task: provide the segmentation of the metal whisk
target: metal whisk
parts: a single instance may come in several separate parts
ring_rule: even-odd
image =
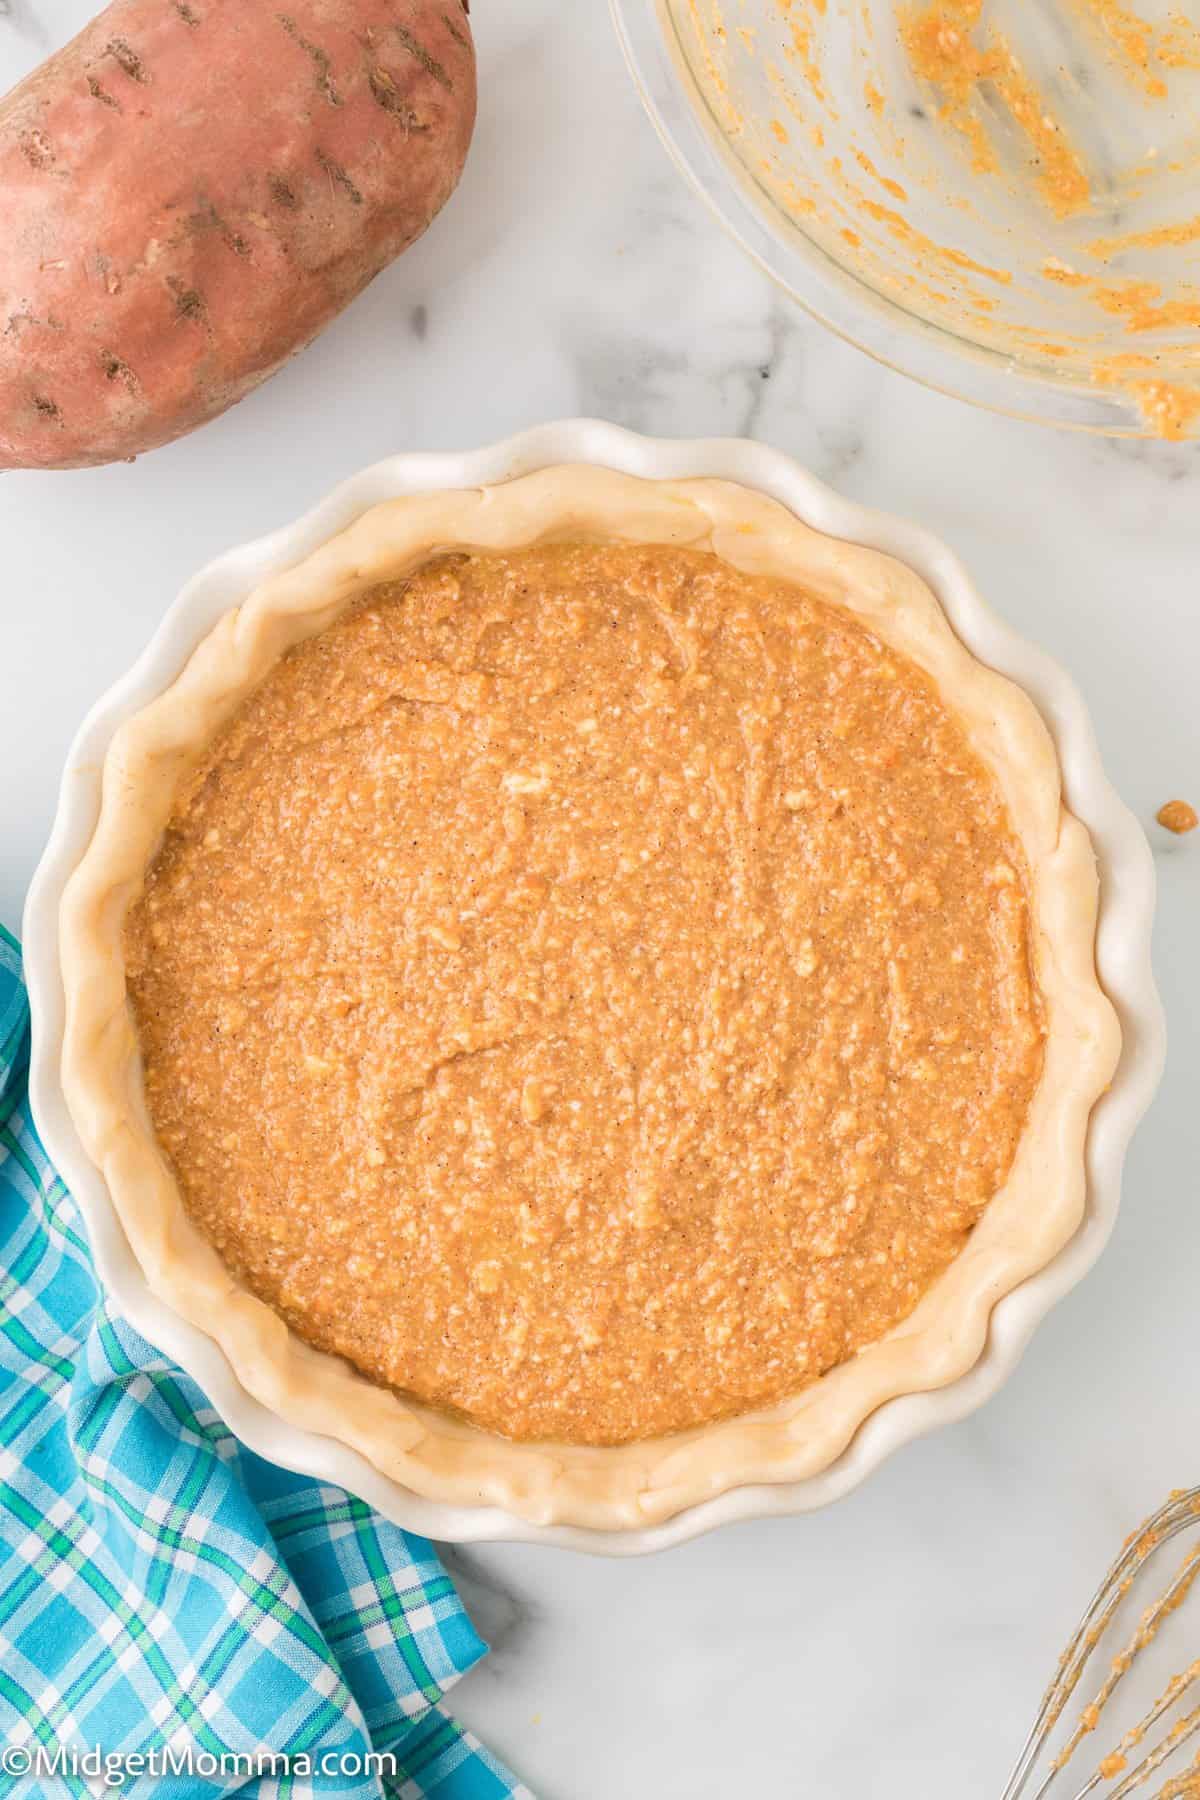
[[[1166,1783],[1157,1789],[1153,1800],[1200,1800],[1200,1752],[1181,1769],[1174,1759],[1200,1731],[1200,1658],[1171,1679],[1145,1716],[1128,1729],[1083,1781],[1064,1772],[1082,1743],[1100,1730],[1106,1706],[1139,1655],[1154,1640],[1163,1622],[1181,1605],[1200,1572],[1200,1544],[1189,1552],[1162,1595],[1144,1610],[1131,1635],[1110,1661],[1106,1674],[1059,1750],[1050,1756],[1048,1744],[1073,1697],[1093,1653],[1104,1638],[1116,1614],[1157,1553],[1177,1535],[1200,1524],[1200,1487],[1178,1491],[1133,1534],[1101,1583],[1059,1662],[1035,1721],[1003,1793],[1002,1800],[1042,1800],[1053,1792],[1054,1800],[1080,1800],[1102,1791],[1103,1800],[1124,1800],[1161,1773]],[[1151,1749],[1145,1746],[1159,1722],[1165,1722]]]

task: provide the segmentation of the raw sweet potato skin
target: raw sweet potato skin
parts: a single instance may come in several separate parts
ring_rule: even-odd
[[[307,343],[428,225],[456,187],[476,118],[475,57],[463,0],[115,0],[83,33],[0,102],[0,468],[69,468],[127,459],[182,435],[233,405]]]

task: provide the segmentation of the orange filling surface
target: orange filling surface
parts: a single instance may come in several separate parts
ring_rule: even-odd
[[[782,1400],[901,1321],[954,1256],[1010,1169],[1043,1061],[1025,864],[996,784],[928,677],[849,615],[783,582],[744,576],[709,554],[665,548],[557,544],[517,553],[444,556],[362,601],[282,660],[224,730],[184,788],[125,933],[129,980],[152,1119],[192,1217],[234,1273],[313,1345],[345,1357],[371,1379],[511,1437],[609,1445],[674,1431]]]

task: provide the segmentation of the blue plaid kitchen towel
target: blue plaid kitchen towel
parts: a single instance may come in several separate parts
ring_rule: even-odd
[[[429,1542],[402,1532],[345,1493],[273,1467],[239,1446],[196,1385],[116,1316],[97,1287],[78,1210],[38,1143],[27,1107],[28,1011],[18,946],[0,926],[0,1793],[38,1799],[114,1791],[141,1800],[205,1800],[232,1793],[256,1800],[344,1797],[349,1800],[532,1800],[485,1748],[438,1708],[443,1693],[486,1652]]]

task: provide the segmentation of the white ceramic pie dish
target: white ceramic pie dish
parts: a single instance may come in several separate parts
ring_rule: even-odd
[[[131,1322],[193,1375],[244,1442],[272,1459],[346,1486],[410,1529],[449,1540],[520,1539],[626,1554],[664,1547],[734,1518],[813,1509],[851,1489],[895,1446],[980,1404],[1008,1375],[1037,1323],[1095,1260],[1114,1223],[1125,1144],[1153,1090],[1162,1061],[1163,1031],[1148,960],[1154,877],[1144,834],[1105,780],[1081,700],[1061,672],[991,617],[952,555],[925,533],[843,502],[785,458],[756,444],[725,441],[674,443],[643,439],[594,421],[550,425],[472,454],[398,457],[353,478],[298,524],[221,557],[187,585],[137,665],[94,708],[70,752],[54,832],[30,892],[25,923],[27,968],[34,1014],[33,1105],[46,1146],[84,1208],[102,1278]],[[1093,1114],[1088,1139],[1088,1199],[1084,1225],[1052,1263],[997,1304],[984,1354],[968,1375],[938,1391],[891,1401],[875,1412],[832,1466],[801,1482],[738,1488],[644,1529],[610,1532],[526,1523],[497,1508],[451,1506],[420,1499],[333,1440],[282,1422],[245,1392],[217,1343],[153,1296],[131,1251],[103,1180],[75,1136],[58,1083],[64,1013],[57,924],[62,888],[91,837],[97,814],[100,766],[115,728],[169,685],[200,639],[267,574],[296,562],[380,500],[422,491],[490,484],[562,462],[591,463],[650,478],[723,477],[769,494],[819,531],[884,551],[910,566],[932,588],[969,651],[1023,686],[1039,706],[1058,746],[1067,803],[1090,830],[1101,866],[1102,890],[1097,959],[1102,980],[1120,1015],[1125,1047],[1113,1086]]]

